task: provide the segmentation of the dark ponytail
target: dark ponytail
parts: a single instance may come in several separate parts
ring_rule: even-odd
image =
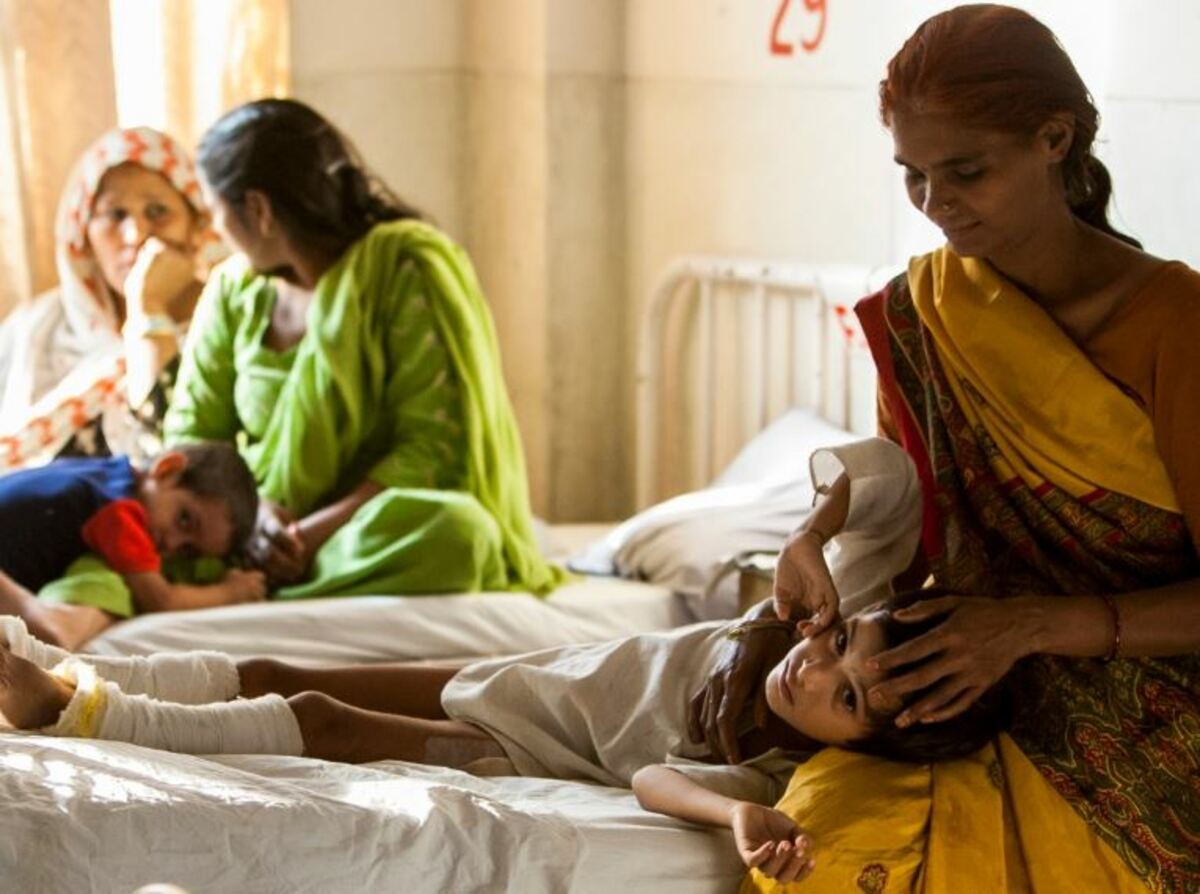
[[[295,100],[264,99],[237,107],[218,120],[201,139],[196,158],[206,183],[220,198],[239,208],[249,190],[260,190],[269,200],[274,214],[288,236],[301,245],[339,254],[378,223],[399,219],[420,219],[420,213],[395,195],[367,169],[353,146],[335,127],[311,108]]]
[[[1112,193],[1112,179],[1106,167],[1089,149],[1080,160],[1072,160],[1070,153],[1063,163],[1063,174],[1068,204],[1075,216],[1094,227],[1140,249],[1143,245],[1136,239],[1115,229],[1108,219],[1108,207]]]

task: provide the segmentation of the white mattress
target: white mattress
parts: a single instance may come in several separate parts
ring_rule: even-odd
[[[641,811],[630,792],[581,783],[519,778],[480,779],[457,772],[392,761],[356,767],[306,759],[258,756],[202,758],[156,752],[127,745],[10,734],[0,737],[0,877],[7,892],[130,892],[149,882],[173,882],[192,892],[518,892],[727,892],[735,889],[742,872],[730,832],[688,825]]]
[[[264,655],[312,665],[412,660],[437,660],[519,653],[569,643],[603,640],[687,624],[692,620],[681,599],[664,587],[612,578],[587,578],[564,586],[544,600],[521,592],[409,597],[358,597],[262,603],[183,612],[144,615],[116,625],[88,644],[87,650],[102,654],[143,654],[156,651],[211,649],[226,652],[236,658]]]
[[[204,758],[170,754],[122,744],[0,733],[0,887],[5,891],[128,893],[149,882],[169,882],[199,892],[495,892],[730,891],[736,887],[742,869],[729,833],[696,827],[641,811],[631,792],[581,783],[508,777],[489,779],[401,762],[348,766],[300,758],[252,756]],[[143,616],[115,626],[90,644],[91,651],[115,655],[210,647],[240,657],[265,654],[307,664],[449,659],[523,652],[566,643],[604,640],[691,622],[682,600],[663,587],[608,578],[588,578],[565,586],[545,600],[518,593],[409,597],[363,597],[272,603]]]

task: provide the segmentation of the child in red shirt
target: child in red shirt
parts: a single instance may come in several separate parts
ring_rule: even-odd
[[[45,624],[41,605],[32,594],[63,575],[74,560],[91,551],[124,578],[138,612],[199,608],[262,599],[266,583],[261,572],[232,569],[216,584],[204,586],[170,583],[162,574],[163,558],[226,557],[240,550],[254,528],[258,502],[256,484],[246,464],[232,445],[213,442],[184,445],[164,451],[145,471],[134,468],[126,457],[67,459],[0,477],[0,609],[21,616],[40,637],[53,641],[59,637]]]

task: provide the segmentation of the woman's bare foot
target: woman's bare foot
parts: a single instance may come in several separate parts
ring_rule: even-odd
[[[7,647],[0,646],[0,712],[14,728],[25,730],[42,728],[54,724],[68,704],[74,692],[73,687],[27,660],[14,655]]]

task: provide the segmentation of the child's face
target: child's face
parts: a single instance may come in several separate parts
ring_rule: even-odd
[[[233,531],[225,501],[216,497],[201,497],[175,483],[172,477],[154,481],[142,491],[142,502],[147,514],[150,533],[162,558],[181,557],[224,557],[229,552]]]
[[[866,692],[884,678],[884,672],[868,670],[866,660],[885,649],[882,613],[859,614],[847,621],[840,621],[815,637],[799,641],[769,674],[765,683],[768,705],[777,716],[807,737],[826,745],[842,745],[863,738],[871,732],[872,724],[867,716]]]

